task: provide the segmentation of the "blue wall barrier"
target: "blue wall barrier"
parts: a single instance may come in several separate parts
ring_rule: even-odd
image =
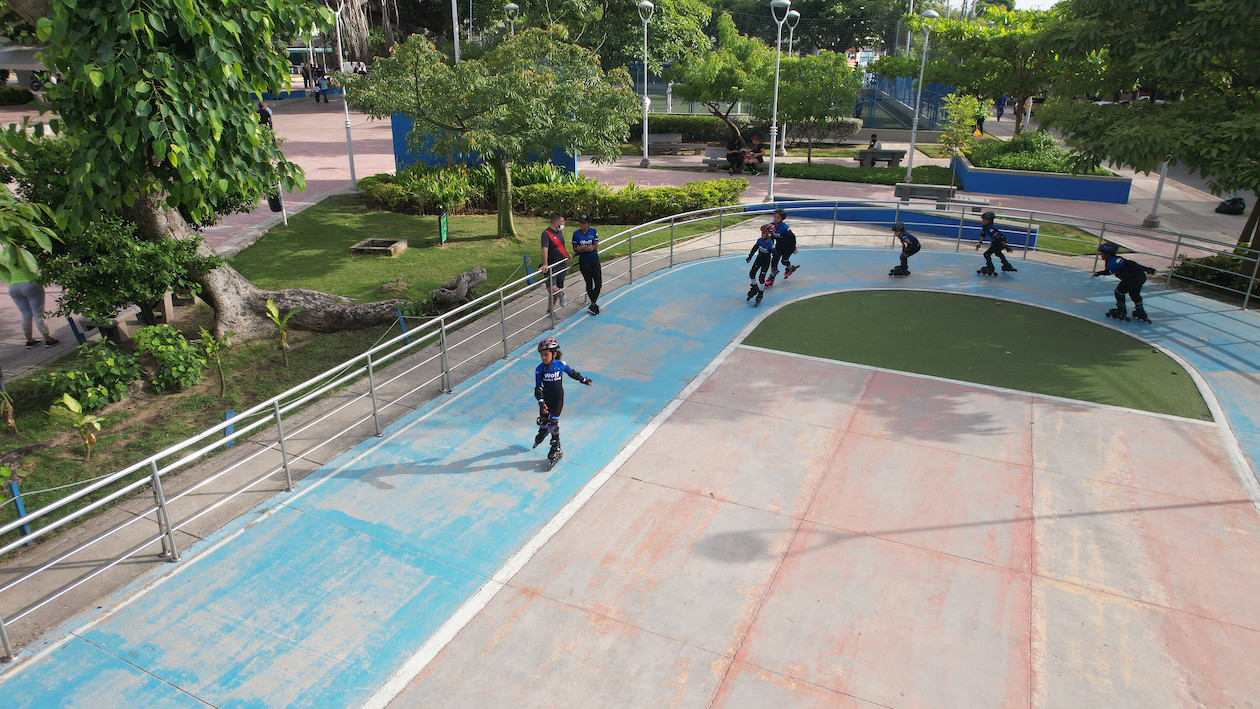
[[[955,158],[953,163],[960,185],[968,192],[1116,203],[1128,204],[1131,181],[1127,178],[1084,175],[1072,175],[1013,170],[1000,170],[974,167],[965,160]]]
[[[438,155],[429,151],[432,140],[427,141],[420,151],[412,151],[407,144],[407,136],[413,128],[413,121],[403,113],[394,113],[391,118],[392,139],[395,161],[395,169],[400,170],[405,167],[417,163],[423,163],[430,166],[446,165],[450,162],[469,165],[482,164],[483,160],[476,154],[461,154],[453,156],[449,162],[447,155]],[[573,175],[577,172],[577,158],[568,154],[562,147],[556,147],[551,154],[548,161]]]
[[[838,211],[834,206],[818,205],[794,207],[784,203],[789,200],[780,200],[778,207],[787,210],[789,223],[792,217],[817,219],[831,221],[834,215],[836,221],[863,223],[882,226],[888,229],[891,242],[891,225],[898,220],[904,223],[908,232],[917,236],[929,235],[946,239],[960,239],[958,212],[937,214],[898,210],[882,206],[870,206],[843,204]],[[1000,231],[1005,235],[1011,247],[1036,249],[1039,227],[999,225]],[[960,238],[965,241],[978,241],[980,237],[979,215],[970,214],[964,219]],[[744,211],[749,213],[766,212],[768,216],[775,207],[767,205],[748,205]]]

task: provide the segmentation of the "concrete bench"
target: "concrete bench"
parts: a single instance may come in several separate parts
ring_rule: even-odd
[[[665,154],[676,155],[684,152],[695,154],[708,147],[706,143],[682,143],[682,135],[678,133],[648,133],[648,154]]]
[[[945,203],[953,198],[956,188],[952,186],[906,183],[896,183],[894,191],[895,196],[905,203],[912,199],[931,199],[939,202],[938,209],[944,209]]]
[[[703,163],[706,165],[709,172],[715,172],[718,166],[730,168],[725,148],[711,148],[706,148]]]
[[[862,149],[855,158],[862,167],[873,167],[876,162],[884,162],[890,167],[899,167],[901,161],[905,156],[908,151],[902,150],[886,150]]]
[[[981,198],[954,197],[949,200],[948,206],[961,205],[969,209],[974,213],[979,213],[986,210],[990,205],[989,200]]]

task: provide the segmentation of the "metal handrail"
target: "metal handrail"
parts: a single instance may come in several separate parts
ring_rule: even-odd
[[[181,559],[173,533],[213,508],[283,470],[288,491],[293,488],[286,447],[284,417],[340,387],[367,378],[369,390],[354,400],[370,396],[376,435],[381,435],[377,389],[439,359],[442,373],[421,383],[403,396],[438,382],[442,393],[452,392],[452,371],[502,344],[501,360],[510,356],[509,340],[550,318],[549,327],[555,327],[555,314],[530,319],[511,333],[507,321],[523,314],[535,303],[526,303],[509,315],[508,306],[546,284],[546,278],[531,284],[534,274],[527,274],[487,294],[376,345],[366,351],[224,421],[0,527],[0,537],[51,515],[56,511],[132,476],[138,477],[89,504],[50,522],[13,542],[0,546],[0,557],[114,501],[150,485],[155,501],[142,514],[97,536],[56,559],[0,588],[1,594],[138,520],[155,515],[157,534],[127,554],[132,556],[159,539],[162,544],[161,558],[174,563]],[[836,225],[843,221],[855,224],[887,224],[901,220],[928,240],[961,244],[965,229],[976,224],[973,204],[950,202],[926,206],[898,201],[802,200],[760,205],[737,205],[691,211],[647,222],[616,234],[599,250],[607,270],[618,271],[605,278],[605,284],[634,283],[636,265],[641,274],[656,267],[671,268],[683,257],[721,257],[732,242],[725,233],[741,227],[730,224],[778,207],[799,214],[805,211],[831,211],[831,246],[835,245]],[[246,435],[275,424],[283,467],[272,469],[242,489],[191,513],[181,523],[171,521],[168,505],[228,471],[220,470],[168,501],[163,494],[161,478]],[[1232,247],[1190,235],[1044,211],[1002,208],[1002,222],[1009,230],[1020,221],[1029,235],[1037,223],[1052,223],[1076,228],[1096,236],[1098,243],[1110,238],[1139,253],[1167,260],[1169,286],[1174,278],[1225,290],[1242,296],[1245,310],[1255,289],[1257,267],[1253,265],[1244,291],[1173,273],[1178,259],[1188,252],[1231,255],[1248,264],[1260,264],[1260,252],[1250,248]],[[384,382],[375,381],[385,363],[436,345],[437,351]],[[498,328],[500,340],[453,364],[449,353]],[[675,237],[677,224],[714,220],[718,229],[681,239]],[[892,218],[886,222],[842,219],[849,211],[892,210]],[[18,621],[68,589],[62,589],[9,618],[7,623]],[[12,656],[4,617],[0,616],[1,659]],[[463,332],[457,341],[451,341],[451,333],[483,318],[487,326]],[[1053,254],[1069,254],[1039,245],[1022,249]],[[746,225],[749,235],[734,241],[747,244],[757,237]],[[946,219],[954,237],[931,233],[945,228]],[[655,242],[635,249],[635,240]],[[1158,247],[1171,252],[1171,257],[1155,252]],[[1220,268],[1203,265],[1211,271],[1227,272]],[[667,232],[668,239],[653,240]],[[716,245],[706,243],[716,235]],[[615,254],[625,245],[625,255]]]

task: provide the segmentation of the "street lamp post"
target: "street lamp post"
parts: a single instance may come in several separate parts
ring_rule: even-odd
[[[519,11],[519,7],[516,3],[509,2],[504,7],[505,16],[509,20],[512,35],[514,35],[514,30],[515,20]]]
[[[460,30],[459,25],[457,0],[451,0],[452,16],[454,51],[454,61],[456,65],[460,62]]]
[[[648,75],[647,52],[648,24],[654,12],[654,4],[648,0],[641,0],[637,5],[639,15],[643,23],[643,81],[644,81],[642,102],[643,110],[642,142],[643,150],[643,156],[639,167],[650,167],[650,161],[648,157],[648,115],[650,103],[648,96]]]
[[[917,90],[912,127],[911,140],[905,181],[908,183],[912,181],[912,170],[916,145],[922,90],[924,79],[924,73],[928,48],[928,38],[931,27],[925,23],[924,28],[924,45],[921,63],[921,68]],[[922,17],[928,20],[934,20],[939,17],[939,13],[930,9],[922,13]]]
[[[789,29],[789,56],[795,56],[793,53],[794,28],[799,22],[801,14],[795,9],[788,11],[786,22]],[[782,139],[779,145],[780,154],[786,157],[786,145],[788,141],[787,132],[787,123],[783,129]]]
[[[908,26],[907,28],[906,54],[909,54],[911,47],[911,33]],[[906,14],[913,15],[914,13],[914,0],[909,0],[909,8]]]
[[[1159,171],[1159,181],[1157,187],[1151,212],[1145,218],[1142,225],[1149,228],[1160,228],[1161,220],[1158,214],[1159,207],[1166,178],[1168,165],[1168,161],[1163,161],[1160,166]]]
[[[791,6],[791,0],[771,0],[770,5],[772,16],[777,25],[776,60],[772,112],[772,124],[770,132],[770,154],[768,192],[765,202],[774,202],[774,187],[776,142],[778,130],[777,123],[777,106],[779,87],[779,75],[781,56],[782,30]],[[782,19],[778,14],[780,10],[784,13]]]
[[[346,89],[343,85],[343,106],[345,117],[344,122],[346,133],[350,173],[352,184],[352,188],[357,189],[357,181],[355,173],[353,149],[351,135],[351,120],[349,115]],[[340,24],[340,16],[345,7],[343,4],[334,15],[335,24],[337,35],[338,57],[338,71],[344,71],[344,60],[342,46],[342,36]]]

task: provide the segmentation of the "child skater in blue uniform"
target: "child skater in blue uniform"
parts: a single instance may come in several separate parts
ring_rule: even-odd
[[[1147,275],[1156,273],[1156,269],[1143,266],[1134,261],[1118,256],[1118,246],[1110,242],[1105,242],[1098,247],[1098,252],[1104,260],[1104,268],[1093,274],[1093,277],[1115,275],[1120,281],[1114,292],[1117,306],[1106,313],[1107,317],[1129,321],[1125,299],[1126,293],[1132,300],[1134,305],[1133,318],[1146,323],[1151,322],[1144,309],[1141,289],[1146,280]]]
[[[766,285],[766,277],[771,265],[772,259],[776,253],[774,236],[776,228],[774,224],[766,224],[761,227],[761,235],[755,243],[746,259],[746,263],[753,262],[749,272],[750,286],[745,301],[755,298],[755,306],[759,306],[763,298]],[[756,261],[752,262],[755,255]]]
[[[550,433],[551,439],[551,446],[547,457],[550,469],[561,459],[562,455],[559,433],[559,419],[563,409],[564,401],[563,376],[567,375],[587,386],[591,386],[593,382],[569,366],[560,359],[562,355],[558,342],[554,338],[548,337],[539,342],[537,348],[541,358],[541,363],[536,369],[534,395],[539,406],[539,415],[537,421],[539,428],[532,447],[536,448]]]

